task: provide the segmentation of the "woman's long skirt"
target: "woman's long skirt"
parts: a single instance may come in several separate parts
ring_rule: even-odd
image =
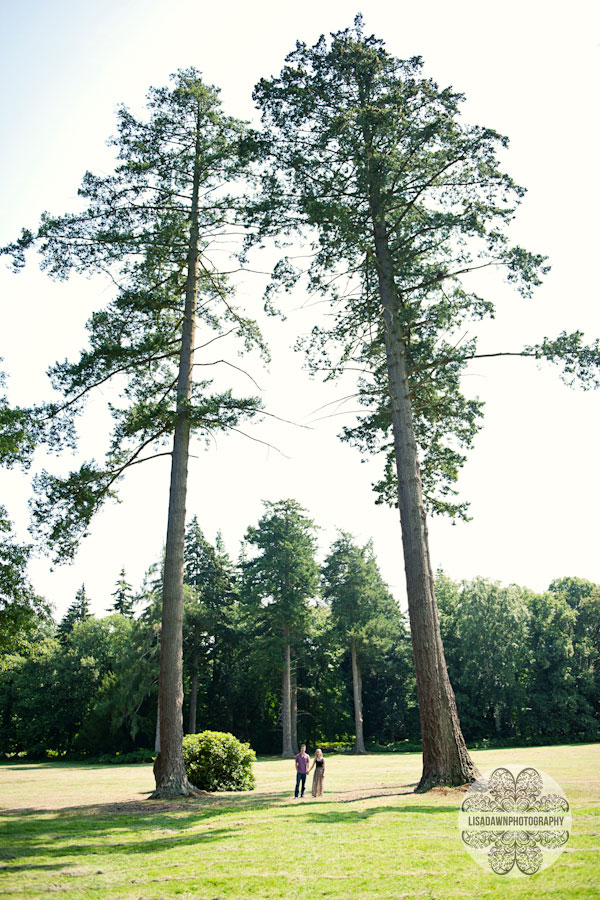
[[[312,796],[314,797],[323,796],[323,767],[315,767],[313,778],[312,787]]]

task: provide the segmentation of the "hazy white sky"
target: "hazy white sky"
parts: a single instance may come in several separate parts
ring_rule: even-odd
[[[549,254],[553,270],[531,301],[524,301],[497,279],[487,281],[487,293],[498,300],[498,318],[483,329],[481,350],[512,350],[565,329],[581,328],[589,339],[600,335],[597,268],[599,182],[597,173],[599,21],[595,3],[579,0],[561,5],[532,0],[496,5],[463,0],[407,5],[373,0],[363,9],[366,25],[399,57],[423,55],[428,75],[465,93],[464,117],[506,133],[512,139],[504,166],[528,191],[512,235],[528,248]],[[84,169],[106,171],[111,163],[105,140],[114,131],[114,109],[121,101],[141,111],[148,86],[165,84],[171,72],[194,64],[220,89],[230,114],[252,117],[251,89],[258,78],[276,73],[297,39],[312,43],[320,33],[347,27],[360,7],[341,2],[307,0],[301,4],[143,0],[23,2],[2,4],[0,27],[0,110],[3,138],[0,148],[0,245],[12,239],[23,225],[35,225],[41,210],[66,211],[71,207]],[[486,401],[486,421],[460,480],[461,495],[471,501],[472,523],[453,526],[438,519],[429,524],[433,562],[458,579],[482,575],[543,590],[553,578],[571,574],[600,581],[597,520],[600,501],[598,462],[600,394],[564,388],[555,371],[524,360],[480,361],[470,369],[466,388]],[[304,430],[281,425],[252,430],[251,435],[273,441],[286,456],[237,435],[194,450],[188,506],[211,540],[219,527],[233,556],[244,531],[261,515],[261,500],[293,496],[305,505],[319,525],[323,553],[341,526],[363,541],[372,536],[384,575],[400,599],[405,590],[397,511],[374,506],[370,485],[381,469],[377,459],[362,466],[357,452],[336,440],[345,418],[339,415]],[[105,610],[122,565],[135,585],[160,552],[165,537],[169,460],[158,460],[133,470],[121,490],[122,502],[101,512],[73,565],[52,570],[45,557],[30,566],[34,585],[63,612],[84,580],[97,612]],[[26,404],[48,393],[45,370],[54,360],[77,354],[85,339],[84,324],[90,313],[111,298],[105,283],[82,280],[57,285],[38,272],[34,259],[19,277],[0,268],[0,350],[12,400]],[[274,357],[270,372],[251,364],[271,411],[301,423],[314,420],[313,410],[349,392],[345,388],[311,382],[290,348],[297,334],[309,331],[317,311],[295,296],[287,308],[288,321],[266,323]],[[0,472],[0,497],[26,538],[29,475]],[[101,396],[92,404],[83,424],[81,449],[86,458],[94,454],[109,425]],[[238,297],[252,315],[260,317],[262,285],[248,278]],[[50,460],[44,464],[65,468],[70,461]]]

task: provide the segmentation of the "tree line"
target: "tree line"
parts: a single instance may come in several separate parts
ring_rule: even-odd
[[[259,522],[248,529],[238,560],[232,561],[220,537],[211,545],[195,517],[186,527],[183,638],[184,725],[188,734],[203,730],[230,731],[263,754],[293,755],[301,742],[328,744],[342,742],[359,753],[375,746],[416,745],[420,737],[418,704],[410,636],[406,619],[381,576],[371,544],[360,546],[346,533],[340,531],[321,566],[317,562],[314,523],[296,501],[268,503]],[[578,578],[556,579],[542,595],[516,585],[506,586],[481,578],[458,584],[439,571],[435,583],[442,633],[463,731],[468,741],[597,738],[600,731],[600,586]],[[154,749],[156,739],[163,560],[149,568],[141,588],[135,593],[121,570],[106,617],[90,615],[88,591],[82,586],[60,623],[40,611],[3,652],[0,674],[0,753],[45,756],[47,751],[94,756]]]
[[[48,373],[59,398],[21,411],[0,400],[3,463],[27,463],[36,444],[68,450],[76,446],[77,418],[91,393],[113,385],[113,433],[104,460],[86,460],[66,476],[44,470],[34,480],[33,527],[58,560],[71,559],[97,511],[114,496],[127,470],[165,454],[172,458],[162,586],[159,697],[160,752],[155,768],[157,797],[189,793],[182,752],[183,699],[184,537],[190,435],[233,429],[262,412],[260,397],[238,394],[209,373],[241,368],[227,357],[213,358],[214,342],[237,339],[243,351],[269,355],[255,320],[236,305],[232,277],[268,242],[278,246],[300,241],[303,251],[278,259],[266,300],[272,311],[273,290],[302,284],[331,302],[330,326],[317,324],[305,344],[310,367],[330,378],[355,371],[362,413],[342,434],[365,453],[380,453],[386,461],[376,495],[399,508],[424,768],[417,790],[472,781],[477,773],[464,743],[443,648],[428,540],[427,514],[466,515],[453,486],[480,424],[482,404],[463,395],[461,376],[470,360],[479,357],[476,338],[463,339],[477,321],[494,316],[494,303],[468,286],[471,273],[490,268],[503,272],[524,296],[530,295],[548,269],[545,257],[510,242],[507,231],[524,191],[499,165],[508,139],[489,128],[466,124],[460,116],[462,95],[424,76],[422,59],[398,60],[376,36],[366,34],[360,15],[352,26],[308,47],[299,41],[277,77],[260,80],[253,92],[262,123],[257,130],[225,114],[216,88],[205,84],[195,68],[177,72],[170,87],[150,89],[145,119],[122,107],[118,110],[114,170],[107,175],[84,174],[78,210],[59,216],[44,213],[39,224],[2,249],[19,270],[33,247],[50,275],[62,280],[76,272],[109,279],[114,298],[88,322],[89,342],[75,361],[57,362]],[[579,330],[524,347],[483,356],[517,355],[559,364],[566,382],[597,387],[600,343],[585,345]],[[285,601],[271,583],[285,659],[281,684],[285,748],[293,741],[293,635],[304,627],[301,599],[313,576],[308,568],[293,575]],[[245,574],[252,603],[269,584],[268,570],[251,560]],[[361,715],[359,650],[362,638],[350,639],[356,717]]]

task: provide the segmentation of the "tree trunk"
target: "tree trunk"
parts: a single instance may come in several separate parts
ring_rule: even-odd
[[[355,720],[355,748],[354,752],[358,754],[366,754],[365,744],[364,746],[363,724],[362,701],[362,681],[360,667],[358,660],[354,641],[351,641],[351,648],[352,671],[353,681],[354,712]]]
[[[284,637],[284,661],[282,677],[282,757],[287,759],[295,756],[292,745],[291,724],[291,654],[289,628],[284,627],[283,631]]]
[[[297,695],[298,691],[297,686],[297,675],[294,667],[291,677],[291,738],[292,748],[294,755],[297,754],[299,749],[298,744],[297,721]]]
[[[502,723],[501,710],[499,704],[494,704],[493,709],[493,715],[495,727],[498,736],[501,736],[502,732]]]
[[[382,305],[394,444],[398,483],[398,497],[402,534],[409,612],[423,748],[423,772],[416,790],[421,793],[437,785],[458,785],[473,782],[479,773],[468,753],[459,722],[454,693],[449,680],[441,636],[428,543],[428,537],[405,357],[404,336],[396,315],[398,302],[385,222],[373,216],[380,299]]]
[[[196,143],[192,195],[191,220],[188,250],[186,292],[177,387],[177,413],[173,444],[167,534],[164,565],[159,690],[160,720],[160,762],[157,767],[156,788],[152,798],[167,798],[189,794],[192,787],[187,779],[182,748],[183,726],[182,635],[185,521],[190,429],[189,405],[191,401],[193,377],[193,355],[198,287],[199,249],[198,205],[200,174],[200,137],[201,119],[198,105]]]
[[[192,662],[192,671],[188,725],[188,734],[196,734],[197,699],[198,695],[198,668],[199,660],[198,653],[195,653]]]

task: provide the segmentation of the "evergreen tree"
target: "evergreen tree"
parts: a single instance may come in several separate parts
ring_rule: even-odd
[[[91,614],[89,610],[90,606],[90,602],[85,590],[85,586],[83,583],[76,593],[74,601],[69,607],[58,627],[58,633],[62,640],[66,639],[77,623],[85,621]]]
[[[276,638],[276,643],[283,658],[281,688],[282,757],[292,757],[297,751],[292,742],[292,643],[305,631],[308,615],[308,601],[318,593],[318,568],[314,557],[315,553],[314,523],[307,517],[305,511],[297,501],[289,499],[276,502],[264,502],[265,512],[257,526],[248,528],[245,539],[257,552],[256,556],[246,559],[243,565],[243,588],[245,601],[252,605],[257,619],[268,633]]]
[[[196,717],[199,665],[203,662],[207,679],[206,688],[206,710],[215,726],[227,716],[228,699],[224,677],[231,664],[234,640],[233,609],[236,593],[234,566],[219,535],[214,547],[206,540],[195,515],[186,529],[184,556],[185,567],[184,582],[194,590],[186,606],[184,622],[184,656],[190,669],[190,711],[187,730],[192,733],[196,731]]]
[[[114,601],[111,609],[122,615],[129,617],[133,617],[133,609],[135,604],[135,600],[133,596],[131,585],[126,580],[125,568],[122,568],[117,582],[115,591],[112,594]]]
[[[459,116],[462,96],[423,77],[421,59],[398,60],[374,37],[364,35],[360,15],[354,26],[308,47],[299,41],[278,78],[260,81],[254,92],[266,126],[263,147],[270,163],[262,205],[257,209],[266,230],[311,231],[309,287],[331,298],[334,310],[329,328],[314,327],[309,346],[312,368],[333,377],[348,369],[362,373],[357,394],[367,413],[344,435],[366,452],[385,452],[386,464],[382,480],[376,487],[380,499],[399,506],[423,745],[423,772],[417,791],[439,784],[464,784],[477,776],[461,732],[440,634],[427,531],[427,510],[464,516],[465,506],[453,500],[453,483],[479,425],[482,404],[464,397],[459,379],[468,361],[477,356],[476,340],[461,338],[470,323],[494,314],[494,304],[470,289],[465,275],[479,269],[498,268],[528,297],[546,270],[544,258],[509,243],[505,230],[524,191],[499,168],[498,157],[508,140],[488,128],[466,125]],[[584,348],[580,331],[519,350],[517,354],[564,364],[565,380],[597,386],[600,343]],[[280,261],[276,275],[289,288],[301,274],[290,259]]]
[[[331,605],[331,615],[339,640],[349,649],[352,667],[355,731],[355,753],[365,753],[363,725],[363,706],[362,683],[363,668],[378,651],[380,656],[391,641],[394,632],[398,630],[401,617],[399,609],[383,580],[379,571],[371,542],[361,548],[355,544],[350,534],[341,532],[331,549],[322,569],[323,585],[323,596]]]
[[[37,434],[56,444],[73,442],[75,417],[91,390],[112,381],[121,389],[122,402],[110,403],[116,423],[105,464],[86,462],[64,479],[46,472],[38,477],[33,523],[62,560],[71,557],[94,514],[111,495],[128,468],[162,455],[172,457],[163,587],[160,676],[160,753],[155,769],[157,798],[189,793],[182,751],[182,634],[185,509],[190,436],[194,431],[205,435],[237,425],[241,417],[252,416],[259,405],[255,397],[236,398],[229,389],[194,376],[228,360],[214,360],[201,352],[216,340],[237,333],[246,347],[263,346],[256,325],[233,307],[231,286],[222,270],[223,250],[231,246],[232,232],[238,232],[244,200],[241,177],[247,178],[248,163],[244,124],[223,115],[216,89],[205,85],[195,70],[177,72],[172,88],[151,89],[146,119],[137,120],[127,108],[118,110],[118,134],[113,140],[119,163],[108,177],[86,173],[80,193],[84,211],[60,217],[44,216],[36,234],[27,231],[4,252],[12,252],[16,267],[23,265],[25,249],[34,244],[42,251],[43,265],[54,277],[65,278],[72,272],[108,275],[115,290],[115,299],[89,321],[90,347],[82,352],[79,361],[59,363],[50,371],[53,385],[65,399],[33,412]]]

